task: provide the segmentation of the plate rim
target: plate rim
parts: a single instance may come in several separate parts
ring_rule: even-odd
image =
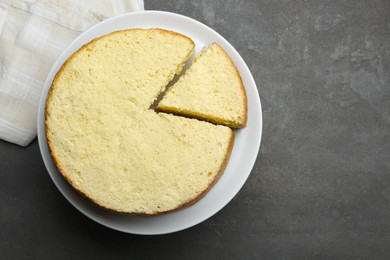
[[[246,182],[252,170],[257,158],[260,149],[263,125],[262,112],[260,97],[256,84],[250,71],[247,65],[241,56],[237,51],[224,37],[208,26],[190,17],[171,12],[147,10],[149,11],[139,11],[124,14],[107,19],[93,26],[74,39],[61,54],[53,65],[47,77],[40,96],[38,109],[37,126],[39,149],[47,171],[52,180],[62,195],[79,211],[87,217],[96,222],[109,228],[126,233],[148,235],[168,234],[190,228],[206,220],[214,215],[227,205],[237,194]],[[109,25],[118,21],[129,19],[130,20],[138,16],[155,17],[162,16],[169,19],[177,19],[188,23],[207,31],[217,37],[222,48],[227,49],[231,52],[229,55],[239,61],[241,70],[244,70],[245,74],[240,77],[245,78],[254,88],[249,89],[251,93],[248,93],[247,85],[244,84],[248,98],[248,123],[252,119],[258,132],[250,141],[252,146],[252,153],[244,169],[245,175],[240,179],[241,181],[223,202],[217,203],[218,207],[209,208],[207,216],[199,218],[195,221],[168,229],[159,229],[159,231],[145,230],[141,231],[117,227],[111,223],[104,222],[101,218],[91,215],[94,211],[88,208],[83,208],[83,205],[73,200],[71,195],[67,194],[65,190],[55,178],[54,174],[60,175],[58,178],[63,178],[60,172],[54,173],[51,171],[53,164],[51,156],[47,156],[47,146],[44,122],[45,114],[44,116],[46,98],[53,79],[59,68],[67,58],[83,45],[96,37],[88,36],[89,35],[104,35],[108,33],[99,32],[99,28]],[[161,217],[163,218],[180,215],[180,213],[196,206],[199,202],[188,208],[160,216],[150,217],[156,219]],[[250,99],[257,111],[257,120],[250,117],[250,113],[255,111],[250,111],[249,100]],[[140,26],[132,26],[129,24],[128,28],[140,28]],[[212,193],[214,186],[206,196]],[[127,216],[130,218],[137,218],[137,216]],[[241,130],[234,131],[239,135]],[[113,28],[111,32],[120,30]],[[217,184],[223,179],[224,174]],[[230,160],[226,171],[231,163]],[[152,28],[147,26],[143,28]],[[89,39],[86,42],[84,38]],[[74,193],[80,196],[76,191]],[[233,148],[232,157],[233,153],[235,148]],[[153,28],[160,28],[156,26]],[[187,35],[191,38],[191,35]],[[250,98],[248,94],[251,94]]]

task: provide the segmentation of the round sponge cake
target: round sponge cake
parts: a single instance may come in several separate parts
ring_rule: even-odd
[[[156,113],[150,106],[176,74],[180,73],[185,63],[193,53],[194,45],[192,40],[180,34],[160,29],[131,29],[112,33],[92,41],[81,48],[68,59],[57,74],[50,89],[46,103],[46,134],[50,152],[60,172],[74,188],[99,205],[114,211],[137,214],[154,215],[178,209],[196,202],[216,183],[226,167],[232,148],[234,136],[230,128],[180,116],[163,113]]]

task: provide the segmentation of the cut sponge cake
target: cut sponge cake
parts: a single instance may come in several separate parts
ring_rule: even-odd
[[[46,106],[46,134],[50,152],[57,167],[62,174],[74,188],[99,205],[114,211],[137,214],[154,215],[178,209],[196,202],[215,184],[223,172],[229,159],[233,145],[234,135],[230,128],[193,119],[158,112],[148,109],[170,80],[181,71],[186,61],[192,54],[194,47],[192,40],[180,34],[160,29],[131,29],[112,33],[92,41],[81,48],[67,60],[55,77],[47,97]]]
[[[235,128],[245,127],[247,120],[247,102],[246,93],[240,76],[234,64],[224,50],[218,44],[214,43],[205,49],[196,56],[192,65],[185,73],[172,87],[168,89],[163,98],[157,106],[157,110],[177,114],[185,115],[219,124],[226,125]]]

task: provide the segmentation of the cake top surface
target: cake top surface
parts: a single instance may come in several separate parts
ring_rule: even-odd
[[[55,162],[60,171],[73,187],[101,206],[115,211],[151,215],[169,211],[191,204],[204,195],[218,179],[226,166],[233,144],[233,133],[230,128],[196,120],[152,111],[149,107],[172,78],[181,71],[187,59],[191,56],[194,46],[190,39],[180,34],[158,29],[133,29],[113,33],[94,40],[84,46],[67,60],[55,77],[46,102],[46,133],[50,151]]]

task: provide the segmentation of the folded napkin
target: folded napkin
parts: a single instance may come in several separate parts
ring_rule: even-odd
[[[46,78],[53,64],[64,49],[81,33],[93,25],[110,17],[132,11],[144,10],[143,0],[20,0],[0,0],[0,139],[24,146],[28,145],[36,136],[37,127],[36,123],[39,98]]]

